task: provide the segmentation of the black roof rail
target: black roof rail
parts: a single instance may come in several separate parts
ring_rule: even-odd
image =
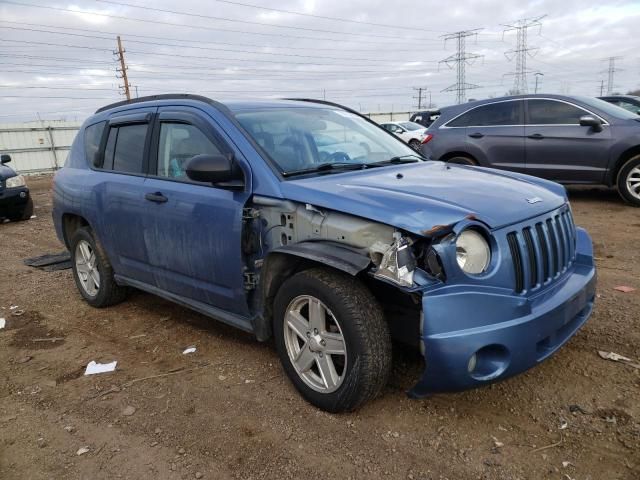
[[[116,102],[102,107],[95,111],[96,114],[116,107],[133,104],[150,101],[177,99],[201,101],[213,105],[219,105],[213,100],[205,96],[190,94],[162,94],[158,95],[154,95]]]

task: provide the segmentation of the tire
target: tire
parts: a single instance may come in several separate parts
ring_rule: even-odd
[[[469,157],[463,156],[455,156],[445,161],[449,163],[458,164],[472,166],[477,166],[478,164],[475,160]]]
[[[354,410],[379,394],[388,381],[391,368],[391,338],[381,307],[368,289],[356,279],[345,274],[324,268],[315,268],[300,272],[284,282],[276,296],[274,306],[274,331],[276,347],[284,369],[293,384],[306,400],[320,409],[334,413]],[[312,327],[318,325],[309,314],[311,305],[321,308],[325,306],[323,326],[315,333]],[[293,316],[286,313],[296,311],[307,323],[302,322],[303,332],[298,333],[288,325]],[[332,363],[335,382],[325,381],[321,372],[326,370],[327,361]],[[299,349],[299,364],[305,363],[311,366],[301,374],[294,365],[295,349]],[[342,345],[346,353],[322,353],[328,350],[340,351]],[[336,339],[342,337],[342,344]],[[300,323],[296,320],[295,325],[299,327]],[[308,302],[305,310],[304,301]]]
[[[127,289],[116,284],[113,270],[103,249],[89,228],[83,227],[75,231],[70,241],[71,251],[71,260],[74,279],[80,293],[87,303],[96,308],[102,308],[122,302],[126,298]],[[87,263],[84,257],[88,255],[92,260],[87,271]],[[97,284],[94,278],[97,272]]]
[[[618,174],[617,187],[618,191],[622,198],[633,206],[640,207],[640,155],[636,155],[630,159],[623,165]]]
[[[414,150],[419,152],[420,150],[421,145],[419,141],[415,139],[413,139],[409,141],[408,144]]]
[[[30,218],[33,214],[34,207],[32,198],[29,198],[27,203],[25,206],[24,210],[18,215],[7,217],[12,221],[24,221],[30,219]]]

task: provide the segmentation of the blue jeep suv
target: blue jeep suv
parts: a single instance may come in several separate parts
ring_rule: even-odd
[[[552,355],[584,324],[593,309],[596,277],[590,236],[575,225],[563,186],[521,174],[428,161],[393,135],[352,110],[333,103],[305,99],[222,104],[200,96],[163,95],[105,106],[83,124],[72,146],[67,164],[55,176],[53,215],[58,236],[71,252],[74,278],[82,297],[97,308],[123,301],[129,288],[142,289],[254,334],[261,342],[273,338],[284,369],[294,385],[309,402],[330,412],[352,410],[381,392],[390,374],[392,340],[422,353],[427,368],[409,394],[415,397],[484,385],[526,370]]]

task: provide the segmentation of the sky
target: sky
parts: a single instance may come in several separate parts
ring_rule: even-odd
[[[102,105],[125,99],[115,53],[117,35],[121,35],[132,97],[165,93],[195,93],[216,99],[304,97],[332,100],[363,112],[416,111],[418,88],[424,88],[422,105],[444,106],[456,102],[455,92],[442,91],[456,83],[455,64],[440,61],[456,53],[456,40],[444,40],[447,33],[477,29],[477,35],[466,37],[466,53],[479,55],[465,64],[467,83],[479,86],[466,92],[468,100],[503,96],[514,87],[515,58],[507,52],[516,48],[516,33],[507,27],[522,19],[540,18],[539,25],[527,30],[528,93],[533,93],[537,74],[539,92],[598,96],[603,81],[606,94],[608,57],[616,57],[613,90],[624,93],[640,88],[640,42],[636,38],[640,17],[640,1],[540,0],[521,2],[498,0],[419,1],[341,0],[157,0],[153,2],[138,0],[0,0],[0,123],[45,119],[82,120]]]

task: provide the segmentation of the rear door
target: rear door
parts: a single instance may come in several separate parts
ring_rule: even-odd
[[[524,112],[523,101],[518,99],[496,102],[479,106],[470,110],[447,123],[445,128],[465,128],[465,134],[466,150],[484,166],[520,172],[525,171],[524,140]]]
[[[117,274],[147,283],[153,282],[144,241],[144,217],[147,209],[143,187],[146,169],[146,160],[148,155],[152,121],[156,108],[136,109],[135,113],[127,112],[114,116],[109,120],[105,134],[104,146],[96,168],[102,171],[101,176],[102,181],[96,185],[94,193],[101,214],[99,218],[98,233]]]
[[[555,99],[536,99],[526,100],[526,161],[528,174],[564,183],[602,183],[607,168],[612,141],[610,126],[603,119],[603,127],[601,131],[596,131],[592,127],[580,126],[580,117],[587,115],[599,117],[593,113],[566,101]]]
[[[243,208],[250,192],[250,183],[248,179],[244,190],[238,191],[224,189],[190,180],[183,171],[186,161],[198,154],[232,154],[240,164],[242,160],[240,153],[207,115],[198,109],[189,107],[160,107],[156,123],[148,177],[144,184],[146,225],[144,239],[153,271],[155,285],[168,292],[239,314],[248,314],[243,281],[243,261],[241,242]],[[244,164],[245,178],[250,179],[249,167]]]

